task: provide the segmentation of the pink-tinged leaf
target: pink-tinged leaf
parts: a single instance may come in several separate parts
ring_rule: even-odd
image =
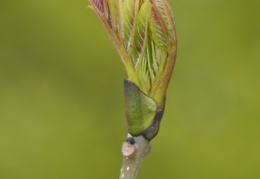
[[[162,18],[163,21],[166,26],[167,30],[167,35],[169,35],[169,38],[173,38],[175,32],[174,31],[174,25],[172,16],[168,3],[164,0],[152,0],[153,3]]]
[[[104,4],[103,0],[91,0],[92,4],[93,5],[94,5],[96,9],[97,9],[101,12],[104,13]]]

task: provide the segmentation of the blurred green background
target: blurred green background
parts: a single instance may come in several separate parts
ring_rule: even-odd
[[[0,5],[0,179],[74,179],[118,178],[121,164],[121,145],[126,136],[126,126],[123,103],[123,79],[127,77],[123,66],[102,25],[94,13],[87,6],[87,0],[64,1],[60,0],[31,0],[15,1],[1,0]],[[159,135],[152,141],[152,151],[143,164],[138,178],[147,179],[256,179],[260,178],[260,96],[259,70],[260,64],[260,1],[256,0],[175,0],[169,1],[174,11],[179,41],[177,63],[168,92],[166,109]]]

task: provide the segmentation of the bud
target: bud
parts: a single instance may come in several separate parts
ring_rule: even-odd
[[[138,135],[142,134],[146,131],[148,138],[153,138],[159,130],[160,118],[158,121],[158,116],[162,117],[162,112],[164,107],[166,91],[171,77],[175,62],[177,50],[177,43],[175,27],[172,14],[169,6],[165,0],[90,0],[91,6],[97,14],[103,23],[124,63],[128,76],[128,80],[125,80],[125,93],[126,113],[129,132],[133,135]],[[149,132],[152,126],[154,135]]]

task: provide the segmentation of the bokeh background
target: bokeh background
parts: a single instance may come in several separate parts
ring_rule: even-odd
[[[87,6],[87,0],[64,1],[60,0],[30,0],[16,1],[0,0],[0,179],[75,179],[118,178],[121,164],[121,145],[126,136],[126,125],[123,104],[123,79],[127,77],[123,66],[103,27],[94,13]],[[177,63],[168,92],[166,109],[159,134],[152,142],[152,151],[143,164],[138,178],[146,179],[260,179],[260,96],[259,70],[260,64],[260,0],[243,0],[169,0],[175,15],[179,43]]]

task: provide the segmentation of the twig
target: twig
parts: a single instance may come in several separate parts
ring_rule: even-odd
[[[122,167],[120,171],[120,175],[119,179],[136,179],[136,178],[142,162],[150,150],[150,142],[147,140],[141,135],[137,137],[132,137],[129,133],[128,136],[127,141],[124,142],[122,146],[123,160]]]

